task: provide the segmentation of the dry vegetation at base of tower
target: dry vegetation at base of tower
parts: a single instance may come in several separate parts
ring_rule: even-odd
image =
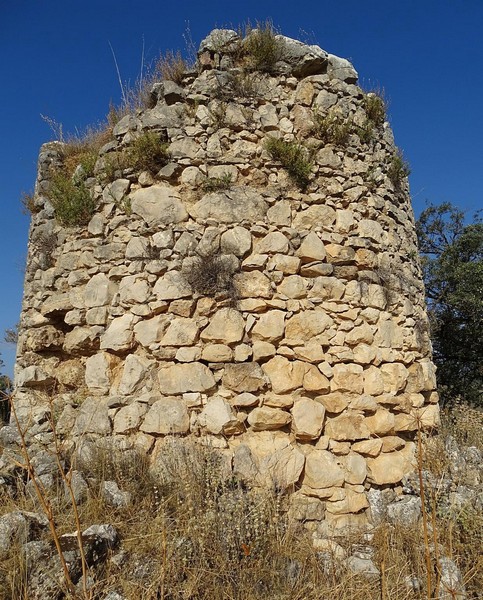
[[[118,532],[97,529],[69,540],[75,557],[51,567],[55,577],[36,572],[55,588],[63,570],[75,568],[65,584],[69,593],[84,598],[319,598],[350,591],[350,597],[417,598],[461,583],[444,583],[443,554],[436,551],[424,574],[416,570],[430,545],[428,528],[406,549],[398,528],[417,525],[422,501],[411,493],[411,473],[423,471],[415,450],[423,435],[439,426],[439,414],[412,211],[407,186],[408,167],[393,140],[382,98],[357,87],[357,73],[348,61],[280,35],[266,25],[242,37],[233,30],[214,30],[201,44],[196,68],[186,68],[177,54],[161,66],[172,78],[154,84],[141,111],[111,111],[112,127],[71,143],[48,143],[41,148],[35,194],[26,202],[33,212],[18,349],[14,411],[10,425],[0,430],[4,467],[16,460],[47,496],[60,484],[66,489],[79,526],[105,519],[122,529],[123,549],[104,569],[103,584],[89,583],[89,570],[119,545]],[[21,513],[26,532],[48,526],[61,535],[73,525],[60,518],[58,498],[42,524]],[[381,541],[377,570],[370,547],[374,526],[389,513],[398,524]],[[105,591],[119,578],[116,569],[130,571],[117,597]],[[364,579],[373,567],[380,594]],[[398,577],[387,566],[388,554],[396,558]],[[137,512],[146,522],[129,532]],[[334,568],[334,559],[345,560],[343,572]],[[344,534],[343,545],[329,540]],[[15,418],[24,434],[19,440]],[[27,583],[19,574],[18,589]],[[60,462],[52,461],[53,447]]]

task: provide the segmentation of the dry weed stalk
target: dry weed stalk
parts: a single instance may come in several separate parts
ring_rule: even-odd
[[[22,463],[15,461],[16,465],[26,471],[32,484],[41,507],[48,521],[50,532],[57,552],[64,576],[66,589],[76,599],[78,594],[76,587],[70,575],[68,566],[62,548],[60,538],[55,520],[54,511],[46,489],[41,480],[37,475],[31,459],[24,431],[21,426],[12,396],[0,392],[1,395],[6,397],[10,405],[11,411],[20,439],[20,447],[24,462]],[[71,479],[71,470],[66,474],[61,463],[61,452],[51,411],[49,418],[53,434],[55,458],[59,473],[68,490],[71,500],[77,529],[76,533],[79,552],[81,559],[83,596],[84,600],[93,600],[92,592],[88,590],[87,585],[88,568],[85,553],[78,510]],[[50,398],[50,405],[52,410],[52,402]]]

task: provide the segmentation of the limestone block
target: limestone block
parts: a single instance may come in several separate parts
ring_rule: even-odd
[[[333,366],[333,377],[331,381],[331,391],[347,392],[359,394],[363,394],[363,369],[361,365],[346,363],[340,363]]]
[[[55,293],[47,298],[41,305],[40,310],[41,315],[46,316],[52,315],[53,313],[60,312],[66,312],[72,309],[73,307],[71,294],[68,291],[63,293]],[[39,324],[47,323],[50,321],[46,320],[39,319]]]
[[[283,427],[291,422],[291,414],[280,409],[262,406],[254,409],[249,413],[248,420],[249,425],[253,428],[253,431],[275,430]]]
[[[379,347],[386,348],[403,348],[403,333],[400,327],[392,320],[379,321],[374,341]]]
[[[149,370],[153,363],[145,358],[134,354],[130,354],[126,358],[122,375],[118,390],[119,395],[129,395],[140,391],[146,383],[146,378],[148,374]]]
[[[322,333],[332,325],[332,319],[322,310],[308,310],[297,314],[290,318],[286,323],[285,338],[304,341],[310,341],[318,335]]]
[[[105,352],[101,352],[87,358],[85,366],[85,382],[91,393],[100,395],[109,393],[110,388],[112,381],[112,370],[119,361],[116,357],[109,353]]]
[[[408,369],[401,363],[390,363],[381,365],[380,371],[384,381],[384,391],[388,393],[396,393],[405,388],[408,378]]]
[[[316,227],[325,226],[330,226],[335,221],[336,211],[332,208],[326,205],[313,205],[306,209],[297,213],[293,220],[293,228],[299,230],[310,230]]]
[[[239,257],[244,257],[250,252],[252,244],[252,237],[250,232],[246,229],[240,226],[236,226],[221,235],[221,249],[224,254],[233,254]]]
[[[274,232],[268,233],[265,237],[260,240],[256,246],[256,252],[260,254],[273,254],[280,253],[284,254],[288,252],[289,246],[288,239],[282,232]]]
[[[352,397],[349,403],[350,408],[357,411],[361,411],[367,413],[374,413],[379,407],[378,401],[376,402],[375,398],[369,395],[364,395],[360,396],[356,396]]]
[[[436,387],[435,370],[434,365],[429,361],[426,360],[413,364],[409,367],[408,380],[406,391],[410,392],[433,391]]]
[[[201,353],[201,357],[204,361],[211,362],[230,362],[233,358],[233,350],[228,346],[224,344],[207,344],[203,349]]]
[[[312,489],[314,495],[318,495],[316,490],[342,486],[344,482],[344,473],[342,469],[338,464],[334,456],[328,451],[316,449],[306,456],[304,476],[302,480],[303,486]]]
[[[261,366],[263,370],[269,378],[272,387],[272,391],[277,394],[282,394],[296,389],[302,387],[303,382],[306,371],[306,364],[300,361],[290,361],[286,358],[278,355]]]
[[[339,462],[343,469],[345,474],[345,482],[351,484],[356,485],[363,484],[367,475],[367,467],[366,460],[359,454],[351,451],[349,454],[340,457]],[[364,443],[368,443],[366,442],[359,442],[359,444]]]
[[[324,434],[337,441],[354,441],[364,439],[369,439],[370,435],[370,431],[366,424],[363,416],[348,410],[342,414],[336,417],[326,419]]]
[[[199,327],[194,319],[181,317],[177,317],[170,321],[169,325],[165,333],[159,342],[161,346],[173,346],[177,347],[184,346],[189,346],[193,344],[197,341],[199,333]]]
[[[353,346],[359,344],[366,344],[370,345],[373,341],[373,333],[372,329],[369,324],[364,323],[362,325],[355,327],[350,331],[346,334],[345,341],[348,345]]]
[[[340,233],[346,234],[353,228],[355,223],[354,214],[351,210],[345,210],[339,209],[341,210],[337,210],[336,221],[336,230]]]
[[[267,214],[268,221],[272,224],[282,227],[291,225],[292,215],[290,202],[285,200],[279,201],[268,209]]]
[[[371,434],[381,436],[390,433],[394,430],[395,423],[395,419],[394,414],[387,410],[383,408],[379,408],[374,414],[365,418],[365,423],[371,432]]]
[[[138,402],[134,402],[126,406],[121,407],[114,417],[113,430],[115,434],[127,434],[137,430],[141,424],[142,418],[147,413],[148,407],[146,404]]]
[[[301,259],[302,263],[306,263],[314,261],[323,261],[326,257],[326,252],[324,244],[317,234],[314,232],[310,232],[304,239],[302,243],[296,252],[296,255]]]
[[[346,409],[349,403],[349,397],[347,394],[339,392],[333,392],[327,394],[315,397],[318,403],[319,401],[325,408],[328,412],[333,413],[340,413]]]
[[[29,387],[33,388],[50,387],[55,381],[54,377],[46,372],[41,366],[31,365],[19,371],[16,375],[16,385],[19,387]]]
[[[287,446],[263,457],[259,462],[259,470],[261,483],[273,489],[283,490],[297,483],[300,478],[305,462],[305,457],[301,451],[291,445]]]
[[[386,453],[390,453],[396,450],[400,450],[405,447],[405,440],[397,436],[386,436],[382,438],[382,452]]]
[[[65,334],[63,347],[64,353],[76,355],[89,354],[95,351],[99,348],[99,335],[103,328],[96,326],[91,327],[77,327]]]
[[[106,325],[108,318],[108,309],[105,305],[101,307],[97,307],[87,310],[85,318],[87,325]]]
[[[211,433],[216,434],[231,434],[239,428],[240,424],[235,415],[229,402],[219,396],[211,397],[200,414],[198,418],[200,425],[205,428]]]
[[[314,341],[308,341],[304,346],[294,347],[295,357],[305,361],[315,363],[319,363],[319,367],[325,357],[325,353],[321,344]],[[332,375],[332,371],[329,367],[329,372],[323,371],[326,376]]]
[[[159,388],[162,394],[181,394],[187,392],[205,392],[211,389],[215,386],[215,380],[210,369],[201,363],[196,362],[189,364],[185,363],[181,364],[173,364],[159,368]]]
[[[318,438],[322,431],[325,414],[325,409],[323,405],[309,398],[302,397],[296,400],[291,410],[292,418],[292,430],[298,440],[313,440]]]
[[[263,397],[263,405],[278,408],[290,409],[294,403],[294,396],[289,394],[290,395],[279,395],[272,392],[267,392]]]
[[[440,412],[438,404],[432,404],[417,409],[417,414],[419,425],[423,430],[430,430],[437,429],[440,425]]]
[[[140,343],[143,346],[148,347],[152,344],[159,342],[162,337],[167,326],[167,320],[166,316],[160,315],[149,319],[141,321],[134,326],[134,333],[136,341]]]
[[[125,305],[136,304],[136,303],[141,304],[147,303],[151,294],[151,291],[149,286],[143,275],[132,275],[134,276],[129,276],[122,279],[119,285],[120,302]]]
[[[77,360],[66,360],[59,364],[55,371],[55,375],[59,383],[64,386],[70,388],[78,388],[83,385],[85,378],[85,367]]]
[[[379,455],[382,450],[383,443],[381,439],[375,438],[377,439],[372,439],[356,442],[352,444],[352,450],[364,456],[375,457]]]
[[[369,502],[365,493],[358,493],[350,489],[347,489],[344,499],[338,501],[330,502],[330,501],[326,503],[326,511],[331,514],[339,514],[358,513],[369,506]]]
[[[299,521],[306,521],[323,520],[325,511],[325,505],[323,501],[318,498],[306,496],[297,490],[290,496],[290,502],[289,517]],[[316,540],[314,542],[314,548],[320,549],[315,544]]]
[[[330,147],[324,147],[317,152],[316,159],[317,164],[322,167],[326,167],[332,169],[337,169],[342,166],[342,162],[340,158],[334,150]]]
[[[377,396],[383,393],[385,388],[384,380],[381,371],[376,366],[371,366],[363,370],[363,385],[364,393],[367,394]]]
[[[345,288],[344,283],[335,277],[318,276],[314,279],[312,287],[309,293],[309,297],[317,298],[334,301],[341,299],[344,294]]]
[[[222,380],[224,386],[229,389],[239,392],[255,392],[264,388],[266,384],[266,380],[263,372],[259,364],[255,362],[248,362],[237,364],[226,364]]]
[[[192,292],[191,287],[184,276],[180,272],[172,270],[174,271],[169,271],[158,280],[155,285],[153,291],[159,300],[174,300],[191,296]]]
[[[253,360],[259,362],[263,362],[275,356],[276,352],[276,347],[274,344],[267,342],[255,340],[252,344]]]
[[[276,254],[269,258],[267,265],[269,271],[274,270],[281,271],[285,275],[290,275],[297,274],[301,264],[301,260],[295,256]]]
[[[283,337],[285,324],[285,312],[278,310],[272,310],[261,315],[254,326],[251,331],[251,338],[276,343]]]
[[[111,183],[106,185],[103,191],[103,198],[104,202],[109,203],[117,203],[121,202],[125,195],[128,191],[130,186],[130,181],[127,179],[117,179]]]
[[[369,480],[377,485],[394,484],[399,482],[406,475],[412,472],[415,467],[415,447],[414,443],[407,443],[407,445],[401,450],[388,453],[384,453],[375,458],[367,458],[368,470]]]
[[[176,352],[175,357],[176,361],[181,362],[186,362],[186,363],[198,361],[200,360],[202,353],[201,349],[198,347],[180,347]]]
[[[299,298],[303,298],[307,296],[308,283],[305,278],[297,275],[292,275],[284,277],[278,288],[278,292],[288,298],[295,299]]]
[[[222,308],[216,312],[210,320],[209,325],[201,332],[200,336],[203,341],[217,342],[223,344],[231,344],[239,342],[243,339],[245,328],[245,322],[240,312],[231,308]]]
[[[230,399],[230,401],[233,406],[244,407],[250,407],[257,406],[259,402],[258,396],[248,392],[244,392],[240,394]]]
[[[117,289],[117,285],[112,281],[103,273],[98,273],[91,278],[84,288],[84,303],[87,308],[109,305]]]
[[[270,298],[272,295],[272,291],[270,281],[267,276],[259,271],[254,271],[250,272],[242,272],[234,276],[234,280],[238,293],[241,298]]]
[[[86,398],[81,405],[71,433],[75,436],[80,436],[86,434],[110,435],[112,428],[108,413],[108,406],[105,400],[98,398]]]
[[[189,429],[189,414],[185,402],[180,399],[172,397],[164,397],[154,402],[145,416],[140,429],[143,433],[168,435],[169,434],[180,434],[187,433]]]
[[[361,343],[352,348],[353,356],[355,362],[362,365],[368,365],[372,363],[375,359],[377,353],[374,347],[364,343]],[[381,378],[382,381],[382,375]]]
[[[303,387],[305,390],[310,392],[325,393],[329,392],[330,388],[330,383],[328,379],[316,366],[311,364],[307,364],[305,368],[305,373],[303,379]]]
[[[386,290],[381,286],[377,284],[367,284],[362,286],[362,304],[368,307],[381,309],[382,310],[386,307],[388,299]]]
[[[133,314],[126,314],[125,315],[115,318],[102,336],[100,345],[101,349],[109,349],[115,351],[129,350],[133,346],[134,340],[134,334],[133,329],[135,324],[138,320]]]
[[[381,225],[377,221],[369,219],[363,219],[358,222],[358,233],[360,237],[369,239],[377,244],[381,244],[384,240],[384,231]]]
[[[166,185],[154,185],[149,187],[140,189],[130,194],[131,205],[131,209],[133,213],[140,216],[149,226],[164,225],[183,222],[187,219],[188,214],[184,206],[176,189]]]
[[[206,195],[193,206],[189,210],[191,216],[195,219],[212,219],[219,223],[239,223],[244,220],[254,222],[263,220],[267,211],[268,206],[261,195],[254,189],[247,186],[242,187],[233,187],[225,191],[210,193]]]
[[[150,249],[149,242],[148,238],[138,237],[134,237],[129,240],[126,249],[126,258],[139,260],[140,258],[149,256]]]
[[[325,246],[327,254],[327,261],[334,265],[348,265],[353,263],[355,259],[355,253],[354,249],[349,246],[344,246],[339,244],[331,243]]]

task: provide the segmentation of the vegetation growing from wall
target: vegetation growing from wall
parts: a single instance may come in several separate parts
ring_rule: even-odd
[[[266,148],[273,159],[281,163],[288,173],[290,177],[299,188],[304,189],[308,186],[312,165],[308,156],[308,150],[302,145],[295,142],[287,142],[281,139],[270,137],[266,142]]]

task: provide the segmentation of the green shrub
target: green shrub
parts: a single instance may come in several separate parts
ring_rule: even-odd
[[[248,68],[269,73],[273,71],[274,65],[283,58],[285,48],[282,40],[277,38],[277,33],[271,21],[268,20],[262,23],[257,22],[257,28],[252,30],[250,24],[246,28],[246,36],[243,42],[243,52]]]
[[[401,151],[398,149],[393,155],[389,164],[387,174],[396,189],[400,189],[404,179],[410,175],[410,170],[408,162],[405,159]]]
[[[377,127],[379,127],[383,125],[386,118],[386,103],[382,94],[380,94],[373,92],[369,92],[364,98],[363,103],[366,114],[368,119]]]
[[[316,113],[315,116],[315,124],[313,132],[315,136],[326,144],[333,144],[339,146],[345,146],[349,141],[350,135],[354,128],[353,122],[349,119],[345,119],[340,115],[331,111],[326,116]]]
[[[54,209],[56,218],[62,225],[69,226],[75,226],[86,225],[94,213],[96,205],[90,191],[86,186],[84,178],[80,177],[72,177],[63,169],[58,169],[53,172],[51,177],[49,193],[49,199]]]
[[[308,152],[305,147],[295,142],[288,142],[271,137],[266,141],[266,148],[273,159],[279,161],[286,170],[291,178],[300,188],[304,189],[308,186],[312,164],[308,158]]]
[[[205,180],[202,185],[202,190],[208,193],[222,190],[227,190],[233,185],[231,173],[225,173],[220,177],[210,177]]]
[[[366,119],[362,126],[355,126],[355,132],[359,137],[362,142],[367,144],[371,142],[374,138],[374,127],[375,129],[374,122],[370,119]]]
[[[131,165],[134,169],[139,171],[146,170],[154,173],[167,164],[169,157],[168,144],[162,141],[158,133],[148,131],[144,133],[134,141],[128,152],[128,159]]]

